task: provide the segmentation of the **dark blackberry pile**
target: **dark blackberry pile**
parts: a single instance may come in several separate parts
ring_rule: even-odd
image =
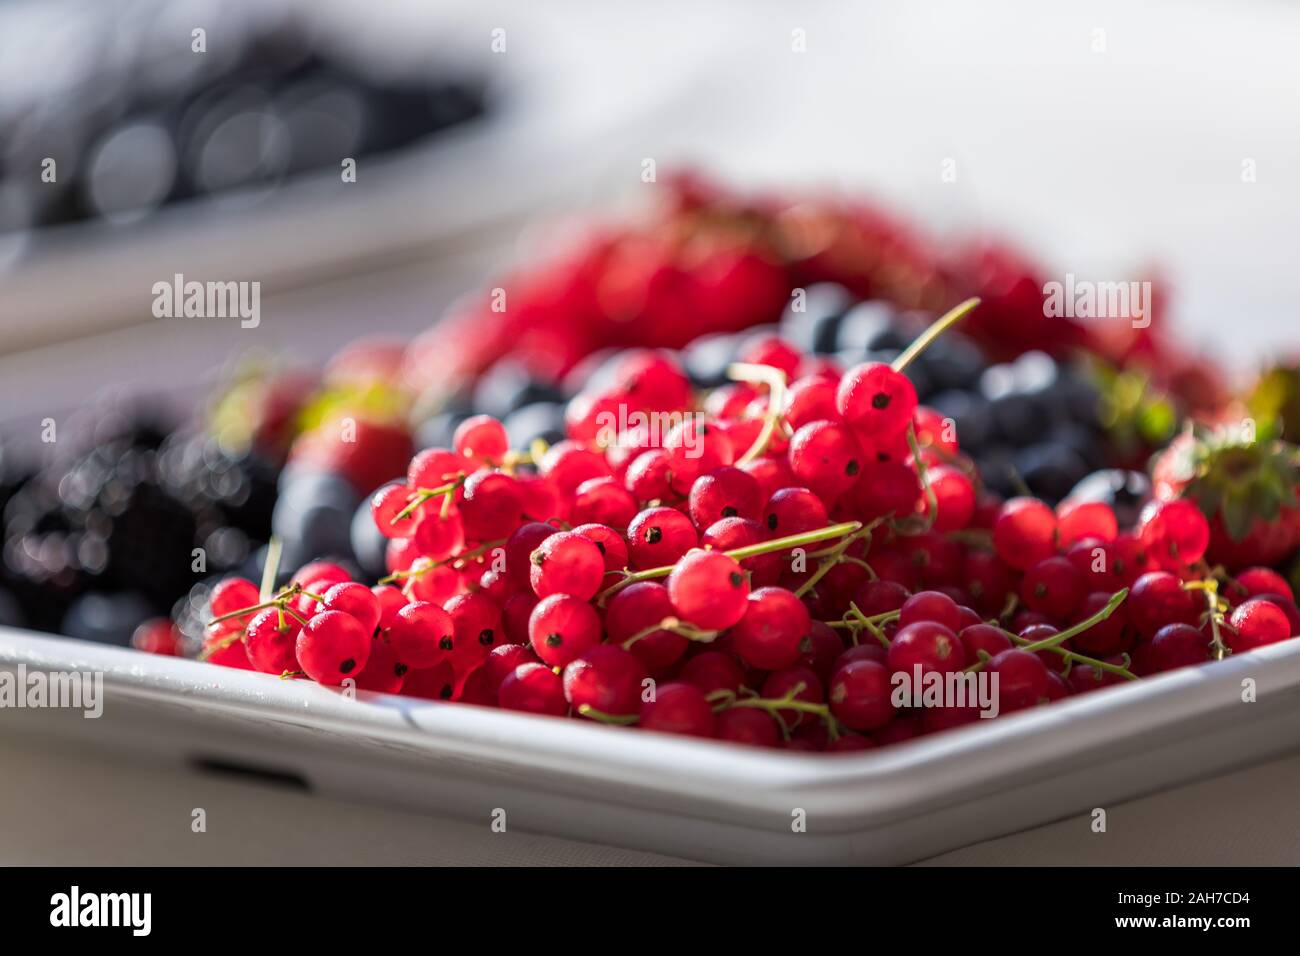
[[[110,436],[100,431],[88,447],[58,455],[34,473],[5,472],[3,503],[4,551],[0,595],[0,621],[91,640],[126,645],[134,628],[147,618],[171,613],[173,602],[203,578],[242,567],[258,544],[268,538],[275,495],[275,467],[253,456],[237,459],[226,455],[210,438],[181,432],[169,434],[151,422],[114,422]]]

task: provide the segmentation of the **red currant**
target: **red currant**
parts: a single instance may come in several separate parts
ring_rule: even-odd
[[[555,594],[567,594],[584,601],[590,600],[598,592],[605,573],[605,560],[600,548],[585,536],[571,532],[561,532],[545,538],[532,554],[530,560],[532,566],[530,576],[532,588],[540,599]]]
[[[694,526],[688,517],[676,509],[667,507],[656,507],[641,511],[628,526],[629,561],[632,568],[640,570],[671,565],[699,543]]]
[[[544,714],[563,717],[568,711],[561,677],[548,667],[538,663],[526,663],[518,666],[504,677],[498,689],[497,697],[501,708],[535,714]]]
[[[834,716],[851,730],[872,731],[885,727],[894,717],[895,712],[891,702],[892,688],[889,668],[872,660],[854,660],[838,668],[832,678],[828,696],[829,705]]]
[[[889,436],[902,431],[912,419],[918,403],[915,387],[906,376],[881,363],[864,363],[849,369],[840,380],[836,396],[836,404],[841,417],[856,430],[867,436]]]
[[[336,611],[324,611],[311,618],[298,634],[296,642],[296,656],[299,666],[310,678],[323,685],[338,686],[345,678],[358,676],[367,663],[372,643],[372,637],[353,616]]]
[[[598,616],[591,606],[584,601],[566,594],[553,594],[541,600],[532,611],[529,622],[530,643],[540,659],[552,667],[562,667],[583,654],[601,641],[601,624]]]
[[[709,738],[714,736],[715,722],[712,709],[703,692],[689,684],[677,682],[659,685],[651,699],[642,703],[639,716],[639,726],[647,730]]]
[[[1195,503],[1187,498],[1165,502],[1159,501],[1151,502],[1142,512],[1138,529],[1141,540],[1152,560],[1164,570],[1177,570],[1195,562],[1204,555],[1209,543],[1210,531],[1208,521]]]
[[[745,614],[732,630],[731,635],[736,654],[746,663],[764,670],[776,670],[794,664],[799,658],[802,640],[811,627],[811,618],[801,600],[791,591],[777,587],[765,587],[753,591],[749,596]]]
[[[1037,499],[1021,497],[1008,500],[1002,506],[993,528],[993,540],[995,549],[1004,562],[1014,568],[1023,571],[1056,553],[1057,519],[1051,508]]]
[[[666,582],[670,598],[678,616],[704,630],[720,631],[735,625],[746,613],[750,589],[747,575],[738,562],[722,553],[698,550],[687,554],[675,565]]]
[[[636,715],[640,708],[642,687],[647,675],[644,665],[630,652],[615,645],[607,644],[595,646],[568,664],[563,671],[563,686],[566,699],[575,712],[581,713],[584,706],[588,706],[604,714],[619,716]]]

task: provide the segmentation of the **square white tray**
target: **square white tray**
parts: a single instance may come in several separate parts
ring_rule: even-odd
[[[1300,744],[1300,641],[1275,645],[1204,667],[1180,671],[875,752],[838,756],[777,753],[462,705],[365,694],[355,701],[318,685],[11,630],[0,630],[0,669],[102,671],[106,698],[101,719],[85,719],[78,710],[0,710],[0,732],[98,748],[122,748],[168,762],[213,761],[293,776],[316,791],[488,822],[497,809],[506,811],[509,827],[723,863],[901,864],[1269,757]],[[1256,681],[1257,701],[1242,702],[1242,680]],[[807,831],[791,831],[796,809],[806,814]]]

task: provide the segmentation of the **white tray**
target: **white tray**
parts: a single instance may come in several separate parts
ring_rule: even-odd
[[[372,695],[353,701],[318,685],[0,628],[0,669],[103,671],[104,716],[86,720],[78,710],[0,710],[0,734],[38,736],[70,745],[124,749],[165,762],[217,762],[287,775],[320,792],[491,823],[494,810],[504,809],[509,827],[723,863],[892,864],[908,862],[1273,756],[1300,744],[1300,641],[1275,645],[1217,663],[1079,697],[1041,709],[863,754],[835,756],[778,753],[467,706]],[[1243,678],[1257,681],[1257,702],[1241,702]],[[806,813],[807,832],[791,832],[794,810]]]

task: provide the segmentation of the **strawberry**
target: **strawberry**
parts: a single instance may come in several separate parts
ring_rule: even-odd
[[[1206,559],[1235,570],[1249,565],[1275,566],[1300,547],[1300,446],[1259,436],[1238,426],[1184,431],[1156,460],[1153,467],[1153,489],[1156,497],[1167,500],[1184,496],[1196,502],[1211,523],[1211,538]]]

